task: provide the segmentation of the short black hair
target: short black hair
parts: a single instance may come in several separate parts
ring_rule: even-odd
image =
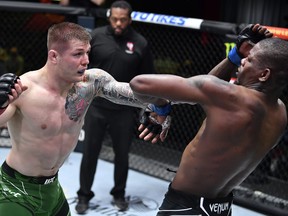
[[[113,2],[110,8],[110,10],[113,8],[117,8],[128,9],[128,14],[130,18],[131,16],[131,14],[133,10],[131,6],[127,1],[123,0],[115,0],[117,1]]]

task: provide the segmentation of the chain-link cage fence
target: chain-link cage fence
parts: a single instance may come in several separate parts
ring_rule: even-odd
[[[154,56],[157,73],[166,73],[175,74],[186,77],[207,73],[226,56],[227,52],[233,45],[232,41],[224,34],[220,34],[192,29],[138,22],[131,23],[135,29],[147,38],[151,46],[152,52]],[[173,178],[174,174],[166,169],[176,170],[181,158],[181,154],[185,147],[195,135],[205,117],[205,115],[201,107],[197,105],[174,105],[172,114],[173,122],[166,141],[162,143],[152,144],[142,141],[137,138],[138,112],[135,112],[135,136],[130,155],[130,168],[134,169],[159,178],[169,181]],[[19,54],[23,57],[24,61],[23,73],[40,68],[45,64],[47,55],[46,40],[47,29],[51,24],[61,22],[65,20],[72,20],[77,21],[77,15],[68,15],[64,13],[26,12],[21,12],[17,10],[1,10],[0,6],[0,47],[1,61],[5,61],[12,47],[17,47]],[[235,191],[236,198],[252,201],[265,206],[282,210],[288,209],[288,175],[287,171],[288,159],[288,147],[287,149],[288,136],[284,136],[281,140],[279,145],[268,154],[257,168]],[[111,149],[111,143],[108,133],[101,154],[101,158],[105,160],[113,161],[113,152]],[[105,17],[99,17],[95,19],[96,27],[107,23]],[[281,98],[287,105],[287,90],[285,90]],[[81,151],[81,140],[75,150]]]

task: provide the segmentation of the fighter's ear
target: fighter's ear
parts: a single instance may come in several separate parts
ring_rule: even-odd
[[[262,72],[259,78],[260,83],[261,82],[264,82],[268,80],[270,76],[271,70],[270,68],[265,68]]]
[[[49,49],[48,55],[48,59],[52,62],[56,62],[57,60],[58,55],[59,55],[57,51],[52,49],[50,51]]]

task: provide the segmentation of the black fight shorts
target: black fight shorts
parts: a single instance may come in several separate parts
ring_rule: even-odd
[[[165,195],[163,202],[158,211],[157,216],[176,216],[180,215],[199,216],[231,216],[232,207],[233,199],[233,194],[231,193],[226,197],[217,198],[213,199],[209,199],[185,193],[172,189],[170,184],[168,191]]]

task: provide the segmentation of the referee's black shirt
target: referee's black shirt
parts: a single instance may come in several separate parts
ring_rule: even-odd
[[[89,68],[99,68],[104,70],[113,76],[117,81],[124,82],[128,82],[137,75],[142,74],[150,74],[155,72],[152,55],[147,41],[144,37],[129,26],[126,32],[121,36],[116,36],[114,35],[110,25],[97,28],[92,31],[91,50],[89,58]],[[128,109],[130,107],[113,103],[103,98],[98,97],[91,103],[95,106],[99,106],[109,109]]]

